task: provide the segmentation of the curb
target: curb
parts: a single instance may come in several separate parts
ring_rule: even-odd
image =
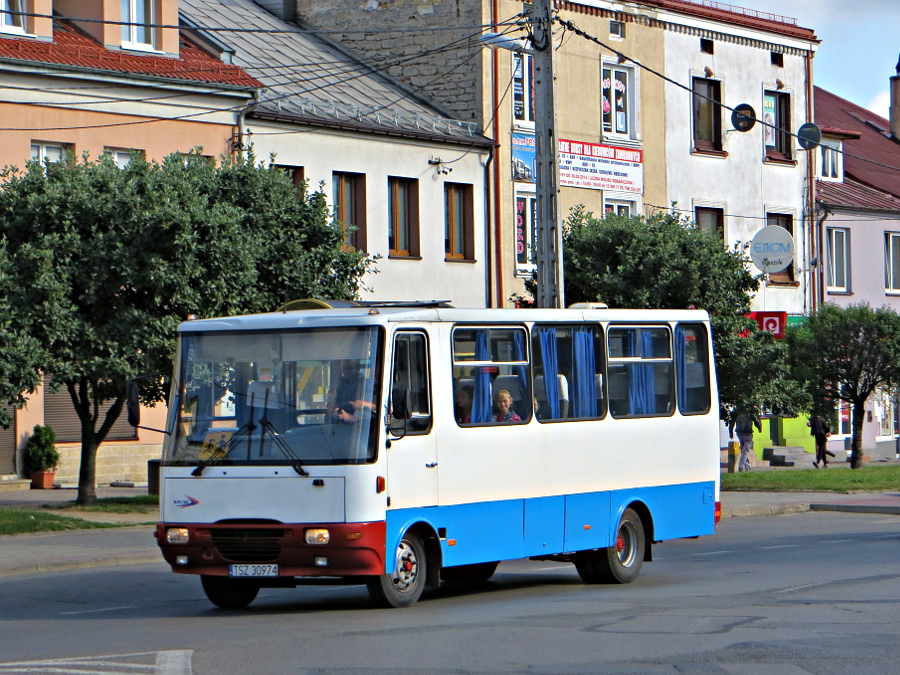
[[[900,515],[900,506],[888,505],[841,504],[822,504],[814,503],[809,505],[809,509],[815,511],[831,511],[875,514],[896,515]]]
[[[150,563],[165,562],[159,553],[153,554],[115,556],[104,558],[96,558],[84,560],[62,561],[22,565],[4,569],[0,568],[0,578],[24,574],[63,571],[75,569],[84,569]]]
[[[800,513],[805,512],[810,510],[810,504],[796,503],[794,504],[785,504],[766,506],[749,506],[743,507],[723,508],[722,517],[738,517],[768,515],[779,515]]]

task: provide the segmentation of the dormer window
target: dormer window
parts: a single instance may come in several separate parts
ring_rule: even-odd
[[[154,49],[153,37],[154,11],[154,0],[121,0],[121,21],[123,22],[121,27],[122,45],[123,49],[133,49],[145,51]]]
[[[817,177],[823,180],[839,182],[843,180],[842,151],[841,142],[836,140],[822,140],[818,148]]]
[[[0,14],[0,32],[22,34],[24,33],[23,0],[0,0],[0,9],[2,9],[2,14]]]

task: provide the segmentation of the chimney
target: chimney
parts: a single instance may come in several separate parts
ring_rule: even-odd
[[[890,78],[890,96],[890,110],[889,114],[890,120],[890,134],[895,140],[900,140],[900,60],[896,67],[897,75]]]

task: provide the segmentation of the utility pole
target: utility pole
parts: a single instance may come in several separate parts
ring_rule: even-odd
[[[556,134],[555,98],[556,91],[555,74],[555,55],[552,36],[552,13],[554,0],[535,0],[533,4],[533,27],[534,69],[533,92],[535,101],[536,180],[537,216],[536,258],[537,270],[537,306],[541,308],[564,308],[564,292],[562,276],[562,234],[559,218],[558,196],[559,188],[558,141]]]

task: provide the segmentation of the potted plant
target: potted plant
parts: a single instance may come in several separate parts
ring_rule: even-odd
[[[56,439],[54,430],[48,426],[35,425],[32,436],[28,439],[24,447],[23,460],[25,473],[30,475],[32,481],[31,489],[47,489],[52,488],[55,476],[55,471],[61,458],[55,446]]]

